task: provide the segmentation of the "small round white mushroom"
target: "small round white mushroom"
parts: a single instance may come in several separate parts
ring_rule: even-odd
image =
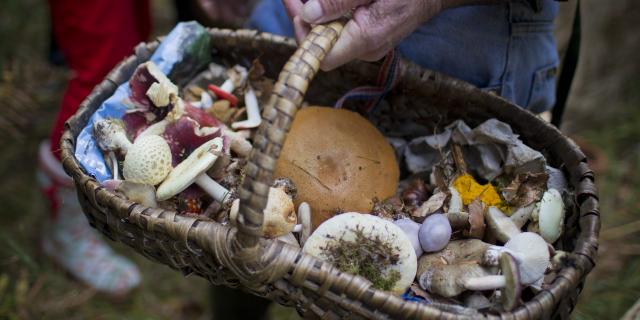
[[[420,243],[419,236],[419,231],[421,227],[421,224],[417,223],[411,219],[407,218],[396,220],[393,222],[401,229],[402,229],[409,239],[415,251],[417,257],[420,257],[424,252]]]
[[[163,181],[172,169],[171,164],[171,152],[167,143],[162,137],[155,135],[150,135],[137,139],[131,147],[124,160],[123,171],[125,179],[134,182],[151,185],[156,185]]]
[[[157,198],[161,201],[168,199],[182,191],[192,184],[195,183],[203,189],[203,190],[217,201],[224,204],[232,197],[229,191],[207,175],[206,172],[214,163],[218,157],[223,151],[223,142],[222,138],[216,138],[205,143],[192,152],[189,157],[175,167],[160,186],[157,188]]]
[[[534,223],[530,225],[529,231],[534,231],[540,234],[544,240],[550,243],[554,243],[560,236],[562,232],[564,217],[564,203],[561,195],[559,191],[555,189],[548,189],[543,195],[541,201],[537,203],[535,208],[532,213],[532,216]]]
[[[397,262],[386,266],[380,271],[384,276],[393,272],[398,273],[400,277],[393,285],[390,291],[399,294],[403,294],[413,281],[417,268],[417,260],[413,246],[402,230],[391,222],[373,215],[352,212],[337,215],[323,222],[314,232],[305,243],[302,251],[325,261],[331,261],[332,257],[327,248],[332,244],[341,245],[348,242],[352,243],[356,241],[359,233],[367,238],[380,243],[384,246],[392,248],[397,256]]]
[[[432,214],[425,219],[420,227],[418,234],[419,241],[422,248],[425,252],[434,252],[442,250],[448,243],[451,237],[452,229],[448,218],[443,214]]]

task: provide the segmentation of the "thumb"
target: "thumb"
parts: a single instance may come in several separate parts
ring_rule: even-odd
[[[333,20],[343,15],[353,8],[370,3],[373,0],[310,0],[302,7],[302,18],[305,22],[315,24],[322,23]]]

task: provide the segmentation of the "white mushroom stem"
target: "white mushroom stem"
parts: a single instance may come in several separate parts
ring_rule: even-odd
[[[497,289],[505,287],[506,283],[506,277],[502,275],[489,275],[491,276],[478,277],[466,279],[464,283],[464,287],[468,290],[481,291]]]
[[[221,127],[222,131],[222,135],[230,138],[231,142],[230,146],[233,151],[240,156],[244,157],[248,156],[252,149],[251,143],[245,139],[243,135],[230,129],[225,127]]]
[[[311,208],[307,202],[302,202],[298,208],[298,220],[299,224],[294,227],[294,232],[300,232],[299,240],[300,242],[300,246],[304,246],[304,245],[311,234]],[[298,229],[298,225],[300,230],[296,231]]]
[[[232,93],[235,89],[234,81],[231,79],[227,79],[219,88],[229,93]]]
[[[192,102],[191,103],[192,106],[198,108],[202,109],[206,109],[210,108],[213,104],[213,100],[211,96],[205,91],[203,91],[200,96],[200,101]]]
[[[234,129],[242,129],[255,128],[259,126],[261,122],[261,118],[260,111],[256,95],[252,87],[249,85],[245,94],[245,102],[247,113],[247,120],[232,123],[231,126]]]
[[[108,154],[112,166],[113,174],[113,179],[116,180],[120,180],[119,177],[119,168],[118,161],[115,155],[114,151],[109,151]]]
[[[231,194],[228,189],[225,188],[205,173],[202,173],[196,177],[195,182],[200,187],[207,193],[213,197],[216,201],[220,203],[224,203],[228,200]]]
[[[507,242],[512,237],[522,232],[511,219],[504,214],[501,210],[495,207],[489,207],[486,215],[486,219],[488,227],[492,234],[497,239],[503,242]]]
[[[518,208],[510,217],[510,218],[518,228],[522,228],[529,220],[535,207],[535,203],[525,207]]]

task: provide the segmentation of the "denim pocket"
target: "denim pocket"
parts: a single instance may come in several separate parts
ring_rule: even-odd
[[[530,91],[528,101],[525,108],[535,113],[540,113],[551,109],[555,103],[556,95],[556,79],[558,67],[558,63],[554,63],[538,69],[534,74],[534,77]]]

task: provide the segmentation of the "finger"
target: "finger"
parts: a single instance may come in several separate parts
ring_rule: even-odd
[[[302,11],[303,5],[303,3],[299,0],[282,0],[282,2],[288,15],[291,20],[295,17],[300,15]]]
[[[306,23],[298,16],[295,16],[293,20],[294,31],[296,40],[299,44],[304,40],[310,31],[310,25]]]
[[[353,60],[374,48],[368,48],[367,40],[362,28],[354,19],[348,21],[333,48],[326,56],[322,62],[321,69],[325,71],[328,71],[338,67],[352,60]]]
[[[305,22],[315,24],[321,23],[333,20],[343,15],[353,8],[371,3],[373,0],[312,0],[303,5],[301,16]]]

